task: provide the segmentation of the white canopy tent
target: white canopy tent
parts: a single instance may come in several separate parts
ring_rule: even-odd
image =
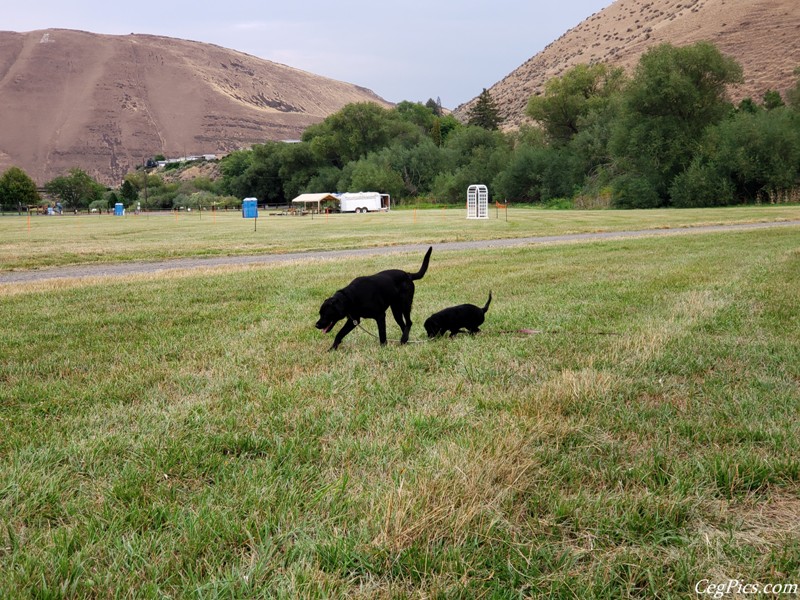
[[[334,195],[329,193],[306,193],[298,196],[292,200],[292,205],[301,204],[306,208],[310,205],[316,204],[316,211],[320,212],[321,203],[328,201],[338,202],[338,198]]]

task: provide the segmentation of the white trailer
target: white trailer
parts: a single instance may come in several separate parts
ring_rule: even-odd
[[[376,211],[386,211],[390,210],[391,200],[389,194],[381,194],[377,192],[349,192],[338,195],[341,212],[354,212],[358,213]]]

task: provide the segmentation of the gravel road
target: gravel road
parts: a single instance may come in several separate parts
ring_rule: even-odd
[[[293,253],[201,258],[186,258],[149,262],[133,262],[69,266],[27,271],[13,271],[0,273],[0,284],[29,283],[57,279],[115,277],[139,274],[152,274],[166,271],[244,265],[262,265],[301,261],[330,260],[353,257],[424,251],[430,244],[409,244],[383,247]],[[800,221],[775,222],[704,226],[679,228],[589,233],[458,242],[446,242],[433,244],[437,252],[476,249],[504,248],[529,245],[659,236],[686,234],[741,231],[781,227],[800,227]]]

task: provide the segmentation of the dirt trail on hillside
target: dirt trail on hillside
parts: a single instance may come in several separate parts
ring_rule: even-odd
[[[153,274],[177,270],[204,269],[231,266],[260,265],[342,259],[401,253],[424,252],[430,244],[417,243],[413,244],[369,248],[275,254],[172,259],[162,261],[80,265],[37,270],[0,273],[0,285],[36,282],[58,279],[118,277],[142,274]],[[777,222],[703,226],[680,228],[605,232],[456,242],[433,243],[436,252],[495,249],[542,244],[551,244],[632,238],[722,232],[731,232],[780,227],[800,227],[800,221]]]

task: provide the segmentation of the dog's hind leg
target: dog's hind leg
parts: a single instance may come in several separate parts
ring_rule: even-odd
[[[407,343],[409,337],[412,324],[410,317],[410,310],[407,315],[400,306],[392,305],[391,308],[394,318],[402,332],[400,343],[403,344]]]
[[[406,326],[403,330],[403,333],[401,337],[400,343],[403,344],[407,343],[409,339],[412,323],[408,317]]]

